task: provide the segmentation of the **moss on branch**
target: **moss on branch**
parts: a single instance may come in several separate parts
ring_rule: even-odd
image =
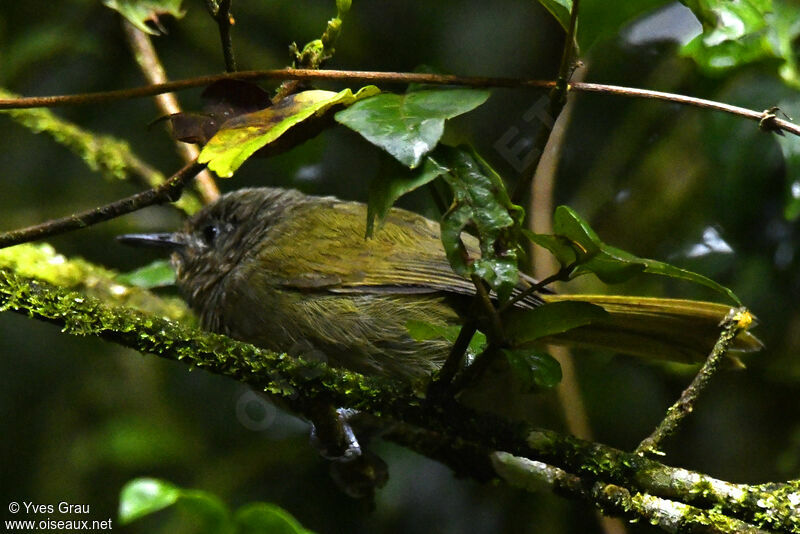
[[[678,502],[695,523],[708,519],[718,522],[725,518],[780,532],[800,532],[800,485],[797,481],[753,486],[722,481],[683,469],[673,468],[641,456],[545,430],[540,430],[475,411],[450,399],[428,404],[409,384],[373,378],[280,354],[187,326],[181,322],[120,306],[111,291],[100,294],[108,304],[97,298],[43,281],[41,277],[73,287],[86,287],[81,280],[103,271],[79,262],[61,261],[63,269],[78,269],[72,272],[44,271],[32,261],[26,269],[23,253],[15,262],[0,263],[0,311],[10,310],[59,325],[68,334],[97,336],[125,346],[233,378],[280,399],[289,407],[301,413],[309,403],[320,400],[401,421],[426,431],[415,436],[411,431],[395,437],[399,441],[471,474],[469,465],[485,451],[506,451],[518,457],[534,460],[567,472],[587,488],[599,483],[618,492],[589,492],[578,496],[616,513],[627,507],[626,515],[662,524],[659,514],[645,515],[652,506],[649,496]],[[53,251],[17,248],[9,249],[53,259]],[[486,479],[486,466],[483,462],[480,478]],[[440,447],[436,447],[437,435],[442,436]]]

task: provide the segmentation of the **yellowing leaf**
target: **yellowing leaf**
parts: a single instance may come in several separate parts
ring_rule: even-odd
[[[313,119],[323,119],[331,109],[347,106],[363,98],[379,93],[379,89],[374,86],[366,86],[354,94],[349,88],[337,93],[332,91],[312,90],[290,95],[278,103],[262,110],[237,116],[224,123],[220,129],[203,148],[198,159],[199,163],[207,163],[209,168],[221,177],[229,177],[251,156],[257,151],[272,143],[289,131]]]

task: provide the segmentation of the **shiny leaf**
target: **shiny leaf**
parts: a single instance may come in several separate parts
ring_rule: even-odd
[[[403,164],[412,169],[420,165],[425,155],[434,149],[443,134],[445,120],[465,113],[484,103],[490,95],[489,90],[469,89],[450,89],[448,90],[423,90],[410,92],[403,95],[384,93],[362,101],[336,114],[336,120],[352,129],[377,146],[381,147]]]
[[[119,518],[120,523],[126,524],[176,504],[180,504],[187,510],[200,526],[198,532],[211,533],[223,533],[231,531],[230,519],[228,511],[224,504],[214,495],[202,491],[182,489],[166,481],[148,478],[139,478],[131,481],[124,486],[120,495]]]
[[[476,274],[488,283],[498,295],[501,301],[508,297],[518,281],[518,240],[523,212],[521,208],[512,204],[501,179],[492,169],[473,152],[441,146],[432,157],[438,163],[451,170],[443,176],[453,191],[453,203],[441,220],[441,234],[446,254],[454,271],[465,276]],[[463,231],[473,231],[480,241],[481,257],[471,257],[462,240]]]
[[[772,0],[741,0],[734,2],[727,0],[683,0],[703,25],[703,33],[687,44],[682,50],[682,54],[693,58],[701,68],[712,74],[718,72],[767,57],[774,56],[768,37],[767,14],[772,11]]]
[[[366,86],[354,94],[349,88],[337,93],[329,91],[312,90],[290,95],[277,104],[262,110],[237,116],[225,122],[220,129],[202,150],[198,159],[199,163],[207,163],[209,168],[222,177],[229,177],[255,152],[274,142],[288,132],[313,119],[322,119],[333,109],[348,105],[379,92],[375,86]]]

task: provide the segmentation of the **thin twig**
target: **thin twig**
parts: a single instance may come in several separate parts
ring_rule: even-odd
[[[66,217],[51,220],[32,226],[0,234],[0,248],[6,247],[36,240],[44,237],[61,234],[70,231],[87,227],[140,209],[147,206],[168,202],[173,202],[177,200],[186,184],[205,166],[192,161],[185,166],[160,185],[114,202]]]
[[[518,302],[540,291],[547,286],[558,281],[568,281],[570,275],[578,262],[573,263],[562,267],[555,273],[545,278],[530,286],[510,299],[498,309],[498,313],[502,313]]]
[[[480,87],[531,88],[553,88],[557,81],[512,78],[474,77],[425,73],[294,69],[288,68],[259,71],[246,71],[204,76],[135,88],[83,94],[57,96],[27,97],[15,99],[0,99],[0,109],[13,109],[97,104],[125,99],[145,97],[163,93],[207,86],[217,81],[229,79],[250,80],[281,79],[316,80],[408,84],[412,83]],[[612,85],[582,82],[569,84],[569,90],[574,91],[602,93],[628,97],[659,100],[737,115],[758,122],[768,119],[764,126],[774,130],[782,130],[800,136],[800,125],[754,110],[710,100],[672,93]]]
[[[502,323],[498,312],[487,289],[485,281],[476,274],[472,274],[471,279],[476,288],[476,299],[483,308],[489,319],[492,337],[491,341],[502,344],[504,340]]]
[[[210,14],[217,24],[219,29],[223,53],[227,72],[236,72],[237,70],[230,30],[233,23],[233,18],[230,11],[231,9],[232,0],[206,0],[207,8]]]
[[[125,20],[124,29],[128,43],[140,68],[146,79],[151,84],[160,84],[167,81],[166,73],[160,61],[149,36]],[[195,183],[204,203],[208,204],[219,197],[220,193],[212,176],[208,170],[204,170],[197,175]],[[155,96],[155,102],[161,113],[168,115],[179,113],[181,109],[176,97],[173,93],[163,93]],[[196,160],[199,154],[199,149],[191,144],[176,141],[176,146],[181,157],[186,163]]]
[[[644,455],[650,453],[658,454],[661,442],[675,431],[683,419],[693,411],[696,400],[719,369],[724,358],[737,335],[752,323],[752,315],[744,308],[733,309],[722,323],[723,329],[716,343],[704,364],[691,383],[682,393],[679,399],[668,409],[665,417],[650,436],[644,439],[635,450],[636,454]]]
[[[447,390],[451,384],[468,349],[471,341],[477,330],[477,326],[475,320],[470,320],[463,324],[456,340],[451,348],[449,355],[428,388],[428,398],[440,398],[439,394]]]

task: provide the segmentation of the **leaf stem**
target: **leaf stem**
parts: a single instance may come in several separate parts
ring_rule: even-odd
[[[500,307],[498,311],[501,314],[518,302],[534,294],[552,283],[559,281],[568,281],[570,275],[579,262],[576,262],[563,266],[555,273],[539,281],[513,297]]]

